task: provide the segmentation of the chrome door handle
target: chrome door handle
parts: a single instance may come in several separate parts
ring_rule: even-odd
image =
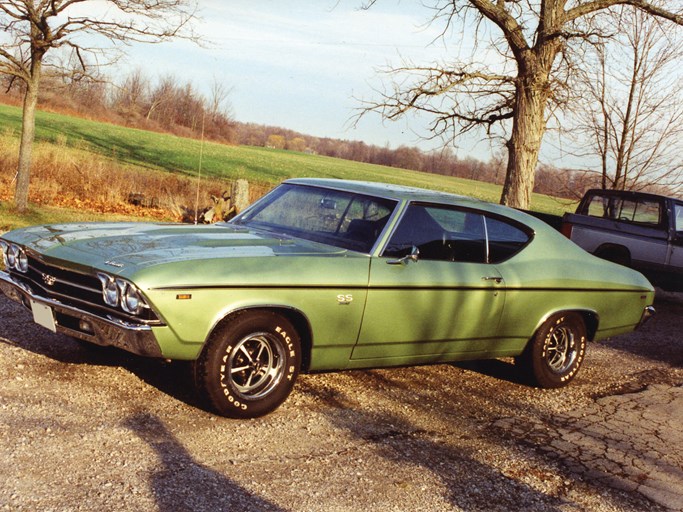
[[[481,280],[488,281],[495,281],[496,284],[500,284],[503,280],[503,278],[498,276],[486,276],[481,278],[483,279]]]

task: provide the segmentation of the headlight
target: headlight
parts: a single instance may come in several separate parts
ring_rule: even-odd
[[[23,273],[28,272],[28,258],[26,253],[23,248],[15,244],[11,244],[4,241],[0,241],[0,248],[2,251],[2,260],[5,270],[16,270]]]
[[[106,304],[113,307],[120,308],[127,313],[134,315],[140,315],[144,309],[149,308],[137,287],[123,279],[115,278],[104,273],[98,273],[97,276],[102,284],[102,289],[103,299]]]
[[[122,280],[118,279],[117,284],[119,288],[121,301],[121,306],[123,310],[131,314],[138,315],[146,305],[143,300],[137,288],[133,285]]]
[[[7,264],[10,269],[14,269],[15,267],[19,250],[18,246],[11,244],[7,252]]]
[[[9,265],[7,259],[7,254],[9,246],[8,245],[5,241],[1,240],[0,241],[0,245],[1,259],[4,269],[9,270]]]
[[[19,249],[18,256],[16,262],[16,269],[23,273],[28,273],[28,258],[26,253],[23,249]]]
[[[102,289],[104,302],[108,305],[114,307],[118,307],[119,303],[119,291],[118,287],[114,278],[102,273],[98,273],[97,276],[102,284]]]

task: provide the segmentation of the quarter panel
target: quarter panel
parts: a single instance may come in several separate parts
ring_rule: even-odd
[[[598,330],[594,339],[599,339],[633,329],[640,321],[644,308],[654,301],[654,292],[650,284],[641,274],[625,267],[602,260],[578,249],[564,251],[562,255],[549,251],[543,259],[533,254],[537,247],[519,258],[515,258],[498,266],[506,282],[507,299],[500,326],[502,335],[528,340],[548,316],[559,311],[585,311],[594,313],[598,319]]]

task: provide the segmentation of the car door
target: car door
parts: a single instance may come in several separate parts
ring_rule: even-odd
[[[484,215],[475,211],[412,202],[407,208],[382,254],[371,262],[367,301],[359,338],[351,358],[357,360],[374,360],[374,364],[402,364],[453,359],[469,353],[476,358],[488,353],[494,343],[505,300],[505,289],[503,278],[494,265],[488,263],[488,250]]]

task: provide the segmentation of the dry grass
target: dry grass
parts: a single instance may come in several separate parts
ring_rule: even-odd
[[[197,179],[166,172],[125,165],[77,147],[69,147],[59,137],[56,144],[37,142],[34,146],[29,202],[40,205],[79,208],[101,213],[142,214],[165,220],[180,220],[184,207],[194,208],[197,197]],[[12,133],[6,131],[0,134],[0,200],[11,201],[14,191],[19,139]],[[231,181],[214,179],[199,179],[199,209],[210,206],[212,195],[218,196],[225,190],[231,190]],[[263,195],[268,187],[250,184],[250,195],[252,201]],[[129,204],[130,194],[144,195],[144,206]]]

